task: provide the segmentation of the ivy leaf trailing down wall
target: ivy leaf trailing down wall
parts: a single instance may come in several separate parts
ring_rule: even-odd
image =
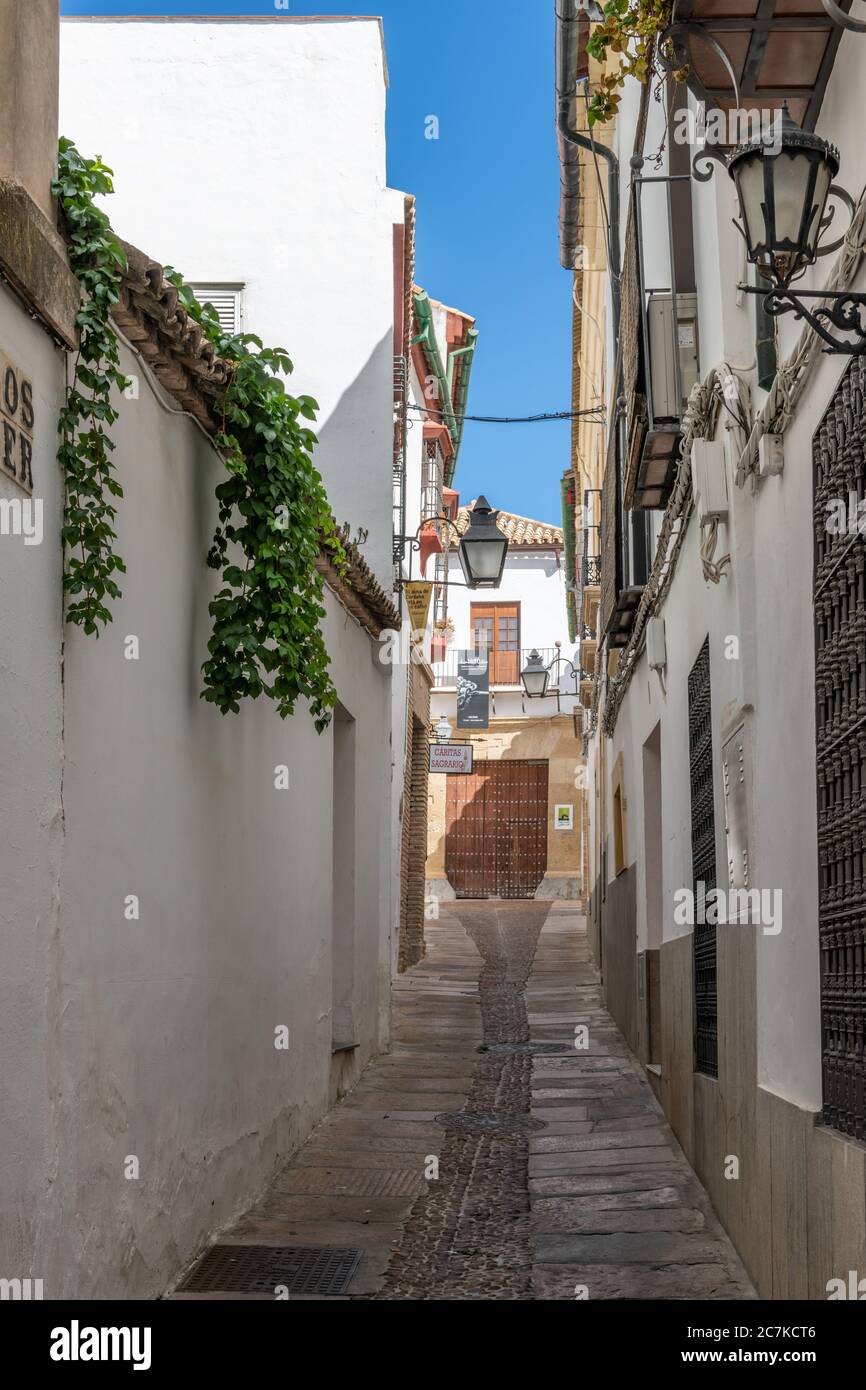
[[[283,718],[293,713],[298,697],[307,697],[319,733],[328,725],[336,699],[320,625],[324,615],[322,577],[314,565],[322,542],[326,542],[336,569],[345,570],[345,554],[331,512],[322,480],[311,459],[317,436],[302,422],[314,421],[318,405],[311,397],[289,395],[278,373],[291,374],[292,361],[282,348],[266,348],[254,334],[226,335],[212,306],[200,304],[177,271],[167,267],[166,276],[178,290],[181,304],[197,321],[222,358],[234,364],[232,378],[221,403],[223,422],[215,443],[225,456],[229,477],[215,489],[221,509],[208,564],[222,571],[223,587],[208,606],[214,625],[204,672],[204,696],[224,713],[238,710],[240,699],[269,695]]]
[[[125,256],[106,215],[93,203],[94,195],[113,192],[111,172],[99,159],[85,161],[70,140],[60,140],[58,176],[52,187],[63,212],[71,266],[84,291],[77,319],[79,347],[59,421],[61,439],[58,456],[66,482],[63,535],[65,547],[64,588],[67,598],[66,619],[98,637],[99,627],[113,620],[107,602],[122,596],[114,575],[125,570],[124,562],[114,551],[116,510],[111,499],[124,496],[111,459],[114,446],[107,430],[119,416],[111,401],[112,388],[125,389],[128,383],[120,371],[118,343],[110,323],[111,308],[118,302]]]
[[[318,404],[308,396],[289,396],[279,374],[290,374],[293,366],[285,350],[266,348],[254,334],[226,335],[211,305],[201,305],[178,273],[167,267],[166,276],[177,289],[181,306],[196,320],[221,357],[233,364],[230,380],[221,402],[222,427],[214,442],[225,459],[228,475],[216,488],[220,516],[207,563],[222,573],[223,586],[208,606],[213,626],[203,670],[203,697],[223,713],[238,712],[243,698],[272,697],[282,718],[293,715],[298,698],[306,698],[318,732],[327,728],[336,699],[322,632],[324,581],[315,564],[323,543],[333,567],[345,573],[346,559],[321,478],[311,459],[316,436],[305,422],[314,421]],[[113,444],[106,430],[119,416],[111,401],[111,388],[124,389],[128,380],[120,373],[118,343],[109,318],[120,294],[124,255],[105,214],[94,205],[94,195],[112,193],[111,171],[99,160],[84,160],[71,141],[60,143],[59,172],[54,187],[66,224],[71,264],[83,288],[83,305],[78,317],[81,345],[61,417],[59,459],[66,479],[64,588],[75,600],[67,605],[67,619],[95,635],[112,617],[107,601],[121,597],[113,574],[126,568],[113,549],[115,509],[111,498],[123,497],[110,460]]]
[[[644,85],[658,71],[654,61],[654,51],[657,38],[670,26],[673,6],[672,0],[611,0],[603,6],[604,21],[593,29],[587,43],[587,52],[602,64],[613,55],[618,59],[616,67],[602,75],[588,105],[588,124],[604,123],[617,114],[621,98],[621,90],[627,78],[633,77]],[[678,81],[684,80],[688,70],[678,70],[675,75]]]

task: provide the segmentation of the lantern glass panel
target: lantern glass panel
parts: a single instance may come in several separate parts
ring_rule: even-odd
[[[507,548],[507,539],[468,540],[464,538],[461,544],[464,560],[464,571],[469,582],[491,582],[497,579],[501,571],[505,552]]]

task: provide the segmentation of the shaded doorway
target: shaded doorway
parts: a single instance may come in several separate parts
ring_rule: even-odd
[[[353,1005],[354,998],[356,898],[356,722],[341,704],[337,704],[333,718],[333,809],[332,888],[332,1051],[348,1050],[356,1045]]]

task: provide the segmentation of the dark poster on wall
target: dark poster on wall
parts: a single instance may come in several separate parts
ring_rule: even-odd
[[[458,661],[457,686],[457,725],[459,729],[487,729],[489,725],[489,657],[487,652],[479,653],[461,650]]]

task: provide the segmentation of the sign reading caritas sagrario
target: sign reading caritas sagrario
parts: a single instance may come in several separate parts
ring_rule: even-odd
[[[429,772],[434,773],[459,774],[467,775],[473,772],[473,750],[471,744],[461,743],[454,744],[450,743],[434,743],[429,746]]]
[[[4,353],[0,350],[0,426],[2,433],[0,440],[0,467],[3,475],[12,479],[28,494],[32,494],[33,486],[32,468],[33,436],[35,417],[32,383]]]

